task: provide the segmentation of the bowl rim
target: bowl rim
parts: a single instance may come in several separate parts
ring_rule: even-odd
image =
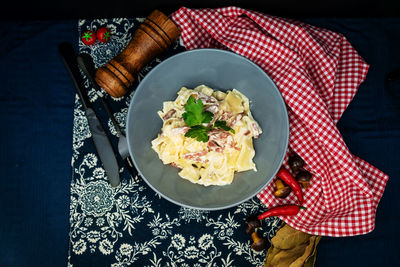
[[[283,110],[286,116],[284,116],[287,133],[284,140],[285,153],[283,153],[279,162],[280,167],[283,163],[288,148],[290,131],[289,126],[289,120],[285,102],[279,89],[266,72],[259,66],[247,58],[234,52],[226,50],[213,48],[199,48],[180,52],[169,57],[161,62],[150,70],[141,81],[137,87],[129,104],[126,120],[126,129],[130,128],[129,122],[132,115],[133,104],[137,98],[137,91],[142,89],[142,84],[145,84],[145,81],[151,77],[151,73],[154,72],[163,65],[177,57],[187,54],[202,52],[212,52],[223,53],[238,57],[246,61],[261,71],[270,82],[280,95],[280,100],[285,108]],[[162,193],[154,186],[150,183],[139,168],[135,158],[133,155],[132,147],[130,143],[129,132],[130,131],[126,130],[127,144],[130,156],[138,173],[150,188],[165,199],[179,206],[187,208],[209,211],[228,209],[239,205],[252,198],[261,192],[273,179],[279,170],[279,168],[276,169],[270,180],[266,179],[266,182],[262,184],[259,188],[255,189],[255,193],[253,193],[241,200],[228,205],[208,208],[209,207],[194,206],[179,202]]]

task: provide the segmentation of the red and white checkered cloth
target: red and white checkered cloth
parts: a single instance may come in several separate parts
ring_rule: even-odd
[[[357,53],[343,35],[296,21],[270,16],[264,14],[235,7],[230,7],[215,9],[190,9],[182,7],[170,16],[181,30],[181,39],[187,50],[212,47],[230,50],[247,58],[260,66],[272,79],[280,90],[288,108],[290,127],[289,150],[285,158],[294,151],[306,161],[306,169],[314,174],[311,186],[303,192],[307,209],[294,216],[280,217],[289,225],[301,231],[316,235],[337,236],[347,236],[364,234],[373,230],[376,209],[389,177],[373,166],[351,154],[336,126],[337,122],[357,91],[359,85],[364,81],[369,67]],[[287,199],[279,199],[274,196],[274,183],[270,183],[257,197],[268,207],[291,203],[298,203],[292,192]]]

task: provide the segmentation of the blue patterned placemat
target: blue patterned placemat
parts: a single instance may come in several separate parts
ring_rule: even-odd
[[[245,234],[245,220],[249,215],[263,212],[265,208],[256,197],[233,208],[219,211],[204,211],[180,207],[160,197],[139,178],[133,179],[126,170],[121,169],[122,184],[117,188],[111,188],[108,184],[105,172],[97,156],[85,116],[78,98],[76,98],[74,113],[72,173],[70,215],[70,240],[68,266],[177,266],[181,267],[222,266],[263,266],[267,251],[257,252],[251,249],[250,237]],[[79,52],[87,52],[93,57],[96,67],[102,66],[124,49],[136,28],[145,18],[128,19],[79,20],[78,32],[90,29],[94,30],[103,26],[110,28],[113,36],[107,44],[98,43],[89,47],[79,41]],[[89,91],[89,95],[104,125],[111,134],[115,146],[117,141],[116,131],[97,100],[98,96],[87,80],[85,84]],[[122,128],[125,129],[125,119],[133,92],[124,97],[110,101],[116,118]],[[147,72],[165,58],[184,50],[178,41],[170,50],[154,60],[139,73],[134,88]],[[271,218],[263,221],[262,233],[270,240],[275,234],[280,224],[280,219]]]

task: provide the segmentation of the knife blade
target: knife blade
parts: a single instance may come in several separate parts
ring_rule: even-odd
[[[58,45],[58,49],[64,64],[72,80],[78,95],[80,99],[88,121],[88,123],[97,152],[105,170],[110,184],[113,188],[120,184],[119,169],[118,163],[112,146],[108,136],[101,124],[89,100],[77,62],[75,53],[72,44],[65,42]]]
[[[89,54],[85,53],[80,53],[77,58],[77,62],[79,67],[87,77],[99,96],[104,107],[117,133],[119,139],[118,144],[118,151],[120,156],[123,161],[126,168],[130,174],[133,179],[137,179],[137,171],[134,166],[132,159],[129,155],[128,146],[125,135],[123,131],[116,120],[112,111],[109,103],[106,97],[102,92],[101,87],[97,83],[94,78],[96,69],[92,58]]]

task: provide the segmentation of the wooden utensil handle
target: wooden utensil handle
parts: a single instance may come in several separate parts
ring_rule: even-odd
[[[164,51],[177,40],[180,33],[178,28],[166,15],[156,9],[144,21],[135,32],[131,40],[125,49],[118,55],[109,61],[109,63],[97,70],[95,78],[96,82],[109,93],[112,97],[122,97],[127,91],[129,86],[133,83],[135,75],[147,64],[158,55]]]

